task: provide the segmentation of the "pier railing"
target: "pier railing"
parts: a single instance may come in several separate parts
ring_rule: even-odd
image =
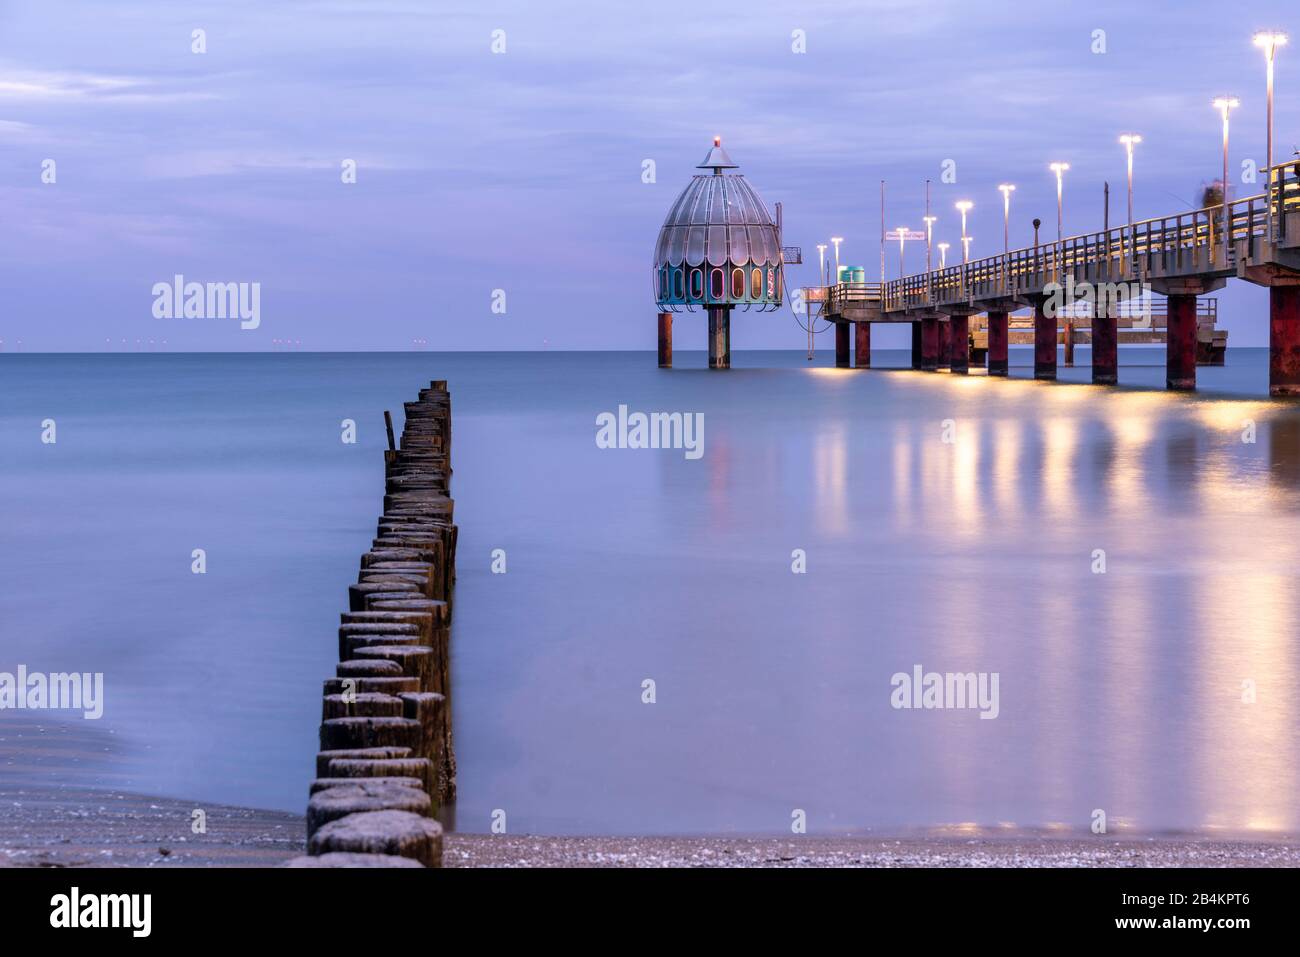
[[[840,283],[829,289],[826,313],[841,314],[845,307],[878,302],[883,313],[1046,295],[1053,284],[1078,283],[1143,283],[1160,278],[1232,276],[1237,273],[1239,262],[1254,264],[1275,255],[1276,248],[1300,246],[1300,162],[1288,162],[1269,169],[1266,192],[1230,202],[1226,208],[1221,204],[1078,235],[880,283]],[[1273,233],[1267,232],[1271,201]]]

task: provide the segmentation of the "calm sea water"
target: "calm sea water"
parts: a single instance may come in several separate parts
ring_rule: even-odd
[[[678,353],[678,370],[661,372],[648,354],[481,354],[0,356],[0,670],[104,671],[107,713],[98,723],[47,714],[0,715],[0,766],[8,781],[113,786],[149,793],[301,811],[316,749],[320,683],[334,668],[337,618],[381,504],[383,417],[434,377],[449,379],[455,408],[454,490],[461,532],[453,646],[461,830],[485,830],[501,808],[512,832],[787,832],[795,808],[814,832],[945,827],[1087,828],[1095,808],[1134,831],[1270,832],[1300,829],[1300,593],[1300,407],[1267,401],[1265,351],[1230,349],[1227,368],[1202,369],[1199,396],[1164,393],[1162,352],[1126,351],[1119,390],[1087,387],[1087,349],[1057,385],[1032,383],[1029,352],[1013,349],[1011,381],[894,371],[837,371],[794,354],[738,353],[730,374],[707,373],[701,354]],[[595,415],[618,408],[705,413],[705,452],[597,449]],[[913,670],[999,673],[999,713],[891,708],[891,675]],[[339,441],[344,418],[359,424],[357,445]],[[207,574],[191,574],[192,549],[206,549]],[[57,444],[40,443],[45,418],[57,420]],[[492,550],[506,550],[507,573],[491,573]],[[793,550],[805,551],[807,574],[791,573]],[[904,364],[905,354],[876,352],[878,364]],[[655,704],[642,703],[644,680],[655,681]]]

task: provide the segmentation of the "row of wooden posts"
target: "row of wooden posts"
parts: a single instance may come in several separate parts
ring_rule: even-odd
[[[405,403],[405,421],[399,444],[394,439],[391,416],[385,411],[389,449],[385,453],[386,488],[372,548],[361,556],[357,582],[349,587],[347,611],[342,614],[338,635],[339,662],[334,676],[324,682],[320,746],[307,809],[307,855],[293,859],[287,866],[441,866],[442,830],[434,815],[455,796],[455,761],[452,747],[449,668],[449,629],[457,531],[450,494],[451,410],[446,381],[435,380],[414,402]]]

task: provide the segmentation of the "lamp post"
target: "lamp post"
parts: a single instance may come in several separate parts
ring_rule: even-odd
[[[901,281],[904,276],[904,250],[905,238],[908,227],[902,226],[897,228],[899,236],[900,264],[900,272],[899,277]]]
[[[1221,200],[1223,208],[1223,239],[1226,265],[1230,241],[1231,224],[1230,220],[1228,184],[1229,148],[1229,116],[1230,110],[1239,106],[1239,101],[1236,97],[1222,96],[1215,99],[1212,105],[1219,110],[1222,120],[1222,155],[1223,167],[1221,193]]]
[[[1126,147],[1127,159],[1128,216],[1128,223],[1131,227],[1133,221],[1133,168],[1134,146],[1142,142],[1142,137],[1137,134],[1127,133],[1119,136],[1119,142]]]
[[[961,213],[962,229],[962,238],[964,249],[968,249],[968,245],[966,242],[967,218],[967,214],[973,206],[972,202],[968,200],[956,201],[955,206]],[[966,262],[966,253],[964,252],[963,264]]]
[[[1268,242],[1272,244],[1273,238],[1272,169],[1273,163],[1273,101],[1274,79],[1274,60],[1276,49],[1289,41],[1287,35],[1276,31],[1264,31],[1256,34],[1253,39],[1254,44],[1265,51],[1266,63],[1267,103],[1266,113],[1267,121],[1267,167],[1268,199],[1266,203],[1267,215],[1267,231]]]
[[[835,263],[836,268],[835,273],[835,281],[837,284],[840,280],[840,245],[843,241],[843,237],[831,237],[831,241],[834,245]]]
[[[1004,199],[1004,254],[1009,253],[1009,209],[1011,194],[1016,189],[1016,185],[1003,183],[998,186],[998,190],[1002,192]]]
[[[1063,236],[1063,173],[1070,168],[1069,164],[1064,162],[1053,162],[1048,167],[1056,174],[1058,207],[1058,242],[1062,240]]]
[[[945,242],[937,243],[937,247],[940,251],[941,255],[941,261],[940,268],[942,269],[946,268],[946,252],[950,245],[949,243]]]
[[[926,224],[926,237],[927,247],[926,268],[927,274],[931,269],[932,228],[938,217],[927,215],[923,218]]]
[[[969,261],[969,247],[973,237],[969,236],[962,236],[963,250],[963,261],[964,263]]]
[[[810,309],[806,314],[808,324],[807,328],[808,334],[808,361],[813,360],[814,356],[813,316]],[[816,246],[819,253],[819,276],[822,282],[826,284],[827,277],[825,273],[825,253],[828,245],[823,243]],[[825,311],[829,303],[825,303],[822,310]]]

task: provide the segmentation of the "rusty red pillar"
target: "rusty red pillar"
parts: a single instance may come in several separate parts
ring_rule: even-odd
[[[709,350],[708,365],[710,369],[730,369],[730,350],[729,317],[731,306],[708,306],[708,346]]]
[[[911,369],[918,370],[922,368],[922,322],[918,321],[911,321]]]
[[[988,315],[988,375],[993,376],[1008,376],[1008,312],[1004,310],[989,310]]]
[[[659,312],[658,317],[658,367],[663,368],[672,368],[672,312]]]
[[[938,321],[938,368],[949,368],[951,359],[952,327],[950,321]]]
[[[1095,303],[1091,329],[1092,345],[1091,349],[1092,369],[1092,380],[1093,384],[1112,385],[1117,383],[1117,368],[1118,364],[1117,349],[1118,344],[1117,323],[1114,306],[1104,295],[1098,294]]]
[[[869,322],[859,321],[855,325],[854,367],[859,368],[871,368],[871,330]]]
[[[950,371],[956,374],[968,375],[969,367],[969,317],[965,315],[953,315],[948,324],[951,330],[950,355]]]
[[[1045,300],[1037,299],[1034,306],[1034,334],[1035,352],[1034,379],[1055,380],[1057,376],[1057,321],[1055,316],[1048,316],[1045,309]]]
[[[1172,390],[1194,390],[1196,386],[1196,353],[1197,331],[1196,294],[1169,294],[1167,300],[1167,387]]]
[[[921,320],[921,369],[925,371],[936,371],[938,367],[939,343],[939,328],[941,324],[937,317],[928,317]]]
[[[850,323],[841,321],[836,323],[835,336],[835,367],[840,368],[850,368]]]
[[[1075,327],[1073,319],[1066,319],[1064,326],[1064,366],[1069,367],[1074,367],[1075,341]]]
[[[1271,396],[1300,396],[1300,286],[1270,286],[1270,331],[1269,390]]]

